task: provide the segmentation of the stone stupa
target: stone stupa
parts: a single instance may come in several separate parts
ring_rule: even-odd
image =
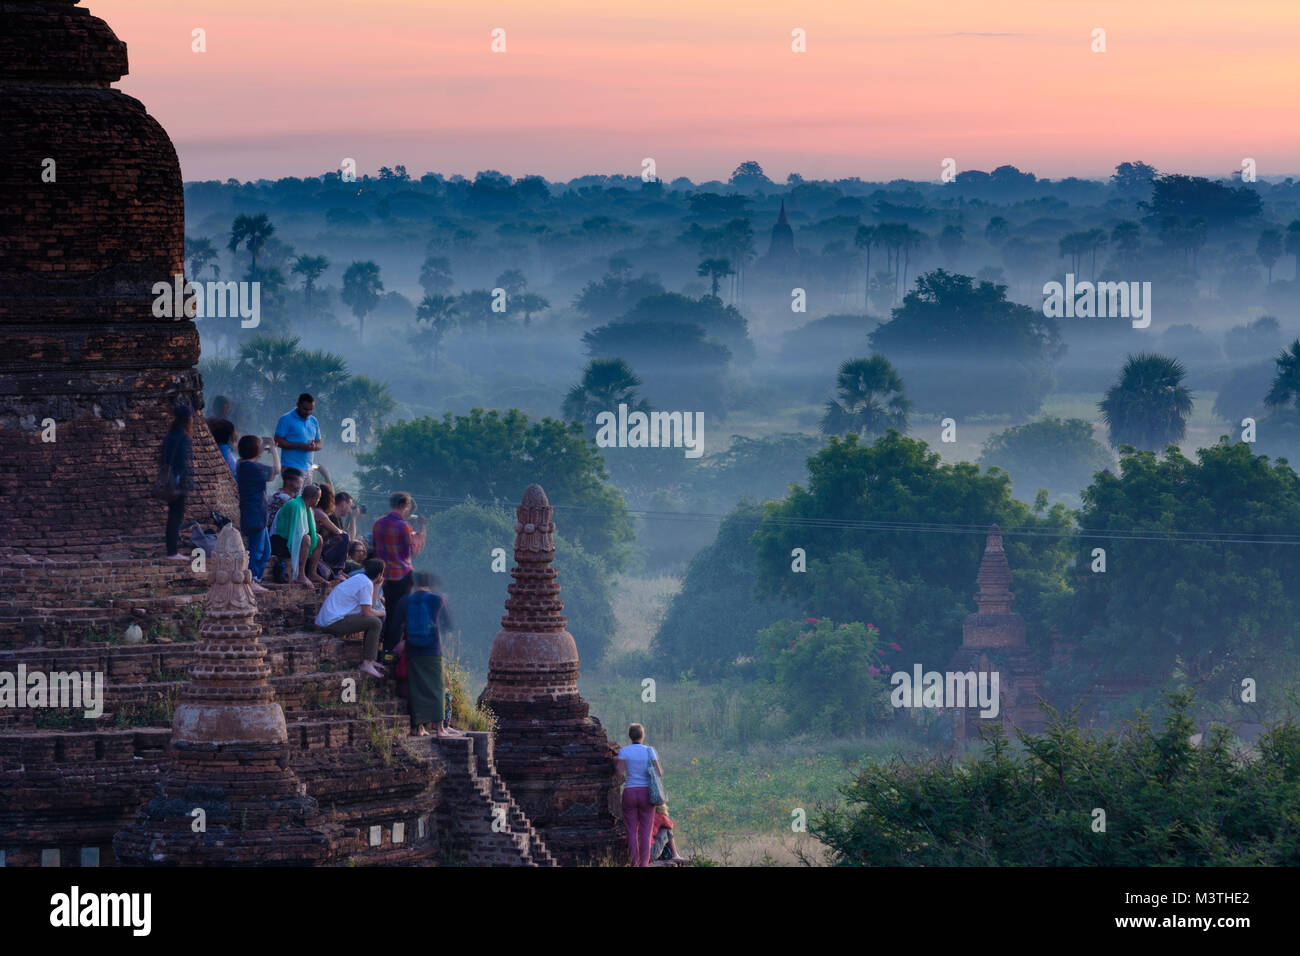
[[[225,865],[312,865],[327,860],[341,834],[339,827],[322,823],[317,806],[290,767],[285,715],[268,681],[272,670],[264,660],[247,553],[239,533],[229,524],[222,529],[212,554],[198,657],[174,714],[171,745],[175,758],[159,785],[158,794],[142,808],[135,826],[117,834],[113,844],[118,861],[130,865],[220,864]]]
[[[615,759],[618,752],[578,691],[579,659],[574,639],[568,631],[554,561],[555,555],[553,511],[542,487],[530,484],[516,512],[513,583],[508,586],[507,612],[491,647],[487,684],[479,700],[496,714],[495,757],[497,770],[557,860],[566,865],[590,863],[625,849],[619,815],[615,810],[618,793]]]

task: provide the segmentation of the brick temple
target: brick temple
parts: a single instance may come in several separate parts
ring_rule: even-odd
[[[126,47],[106,24],[72,0],[0,0],[0,533],[0,673],[86,671],[104,676],[104,713],[97,718],[57,709],[0,709],[0,866],[225,865],[555,865],[556,860],[508,787],[513,779],[496,768],[530,766],[539,745],[572,751],[588,764],[563,777],[559,796],[546,803],[546,822],[566,846],[617,842],[611,819],[592,809],[601,743],[577,693],[556,699],[570,716],[566,723],[546,708],[541,731],[495,740],[484,732],[444,741],[409,736],[407,710],[389,682],[374,682],[360,672],[361,636],[334,637],[312,627],[322,593],[287,585],[253,596],[241,539],[227,528],[203,570],[161,558],[165,508],[148,496],[161,440],[178,401],[194,407],[196,483],[186,517],[238,514],[234,484],[204,421],[198,332],[189,318],[154,318],[152,285],[183,273],[184,209],[180,167],[169,137],[139,102],[111,86],[127,73]]]
[[[997,719],[1004,727],[1033,732],[1041,729],[1044,723],[1039,704],[1042,688],[1040,676],[1043,668],[1027,645],[1024,617],[1012,610],[1011,574],[999,526],[994,524],[989,528],[977,578],[976,611],[963,619],[963,641],[950,660],[947,670],[955,672],[997,673],[999,678],[999,714],[997,718],[981,718],[977,707],[952,710],[954,740],[977,739],[981,725]]]

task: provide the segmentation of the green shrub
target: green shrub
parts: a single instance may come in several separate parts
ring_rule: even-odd
[[[1252,755],[1235,753],[1229,732],[1219,727],[1192,746],[1191,696],[1181,692],[1168,695],[1169,710],[1157,730],[1145,713],[1119,733],[1086,733],[1072,717],[1050,712],[1047,729],[1038,735],[1020,735],[1025,751],[1017,754],[1002,731],[994,730],[982,757],[960,762],[941,757],[918,763],[898,759],[869,766],[842,791],[850,805],[820,813],[809,830],[828,847],[839,865],[1220,866],[1300,865],[1300,727],[1292,712],[1265,732]],[[1097,809],[1105,812],[1104,830],[1099,829]]]
[[[777,697],[787,714],[792,731],[809,731],[836,736],[865,734],[868,728],[890,718],[885,666],[880,665],[877,644],[880,632],[872,626],[856,622],[836,625],[828,619],[808,618],[805,622],[781,621],[761,631],[757,637],[756,660],[760,676],[773,681]]]

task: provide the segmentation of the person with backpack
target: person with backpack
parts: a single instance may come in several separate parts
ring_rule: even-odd
[[[398,653],[405,655],[411,730],[417,736],[430,736],[426,725],[433,725],[436,737],[453,737],[464,736],[460,731],[444,726],[444,697],[446,684],[438,619],[445,606],[443,596],[433,592],[434,576],[428,571],[415,571],[413,575],[414,590],[402,597],[394,609],[391,626],[395,635],[404,636],[398,646]]]
[[[622,813],[627,833],[631,865],[644,867],[649,865],[651,845],[654,834],[653,818],[655,808],[651,801],[650,788],[651,768],[662,777],[662,771],[657,754],[653,748],[644,744],[645,730],[642,724],[632,723],[627,733],[631,742],[620,750],[617,756],[618,774],[626,777],[622,797]]]
[[[166,557],[172,560],[189,561],[191,556],[180,553],[180,530],[185,510],[187,494],[194,490],[193,468],[192,409],[181,403],[173,410],[173,422],[162,443],[159,474],[154,491],[156,497],[167,502],[168,508],[165,535]]]

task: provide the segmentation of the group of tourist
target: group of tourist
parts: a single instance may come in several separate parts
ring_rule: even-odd
[[[330,484],[310,481],[321,439],[311,394],[302,394],[293,410],[281,417],[270,440],[250,434],[237,438],[227,405],[209,426],[240,490],[240,526],[249,554],[249,567],[256,591],[267,592],[261,582],[272,557],[283,564],[283,579],[311,587],[335,578],[314,621],[322,631],[341,636],[361,633],[363,640],[361,671],[381,680],[390,676],[380,656],[405,663],[412,732],[420,736],[461,736],[450,724],[449,699],[439,622],[447,610],[432,573],[414,570],[412,563],[427,544],[424,523],[411,524],[417,503],[405,491],[391,494],[388,513],[376,520],[368,540],[357,535],[357,505],[348,493],[335,493]],[[621,803],[632,866],[648,866],[651,860],[680,863],[666,801],[652,803],[650,774],[663,775],[657,752],[644,743],[644,726],[631,724],[629,742],[617,755],[617,771],[625,780]],[[168,558],[179,558],[179,534],[187,493],[193,490],[192,409],[180,405],[161,447],[161,465],[179,493],[168,502],[166,541]],[[267,500],[266,486],[278,474],[281,487]],[[271,464],[259,461],[269,451]]]
[[[401,665],[405,672],[413,731],[419,735],[460,736],[450,723],[439,619],[447,614],[443,596],[433,592],[434,576],[413,570],[413,561],[425,547],[426,533],[422,518],[411,524],[417,503],[403,491],[390,496],[390,511],[376,522],[366,538],[358,534],[359,507],[348,492],[335,492],[330,482],[312,480],[322,442],[313,395],[303,392],[293,409],[279,418],[273,436],[237,435],[228,399],[217,397],[208,427],[235,480],[239,495],[239,527],[249,553],[249,568],[256,592],[267,593],[263,581],[269,572],[277,583],[314,587],[333,582],[315,618],[318,628],[337,635],[363,635],[362,671],[378,679],[393,676],[388,668]],[[194,488],[191,408],[177,407],[173,425],[163,443],[162,459],[181,493],[168,503],[167,556],[181,560],[179,533],[187,493]],[[279,475],[280,487],[267,497],[268,484]]]

